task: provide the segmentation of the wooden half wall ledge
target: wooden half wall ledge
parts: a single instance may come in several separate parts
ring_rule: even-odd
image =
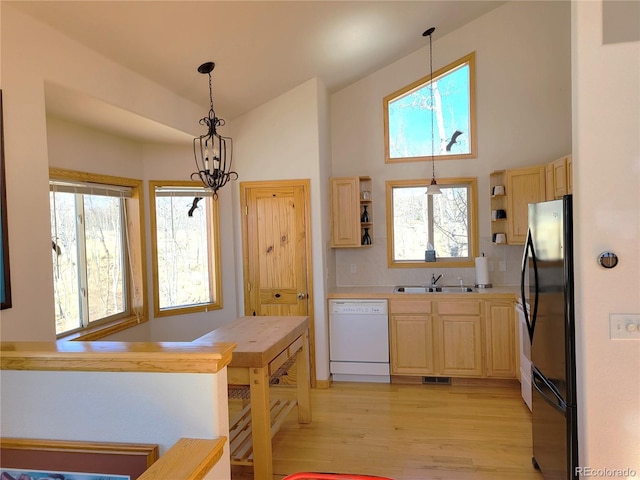
[[[0,369],[5,370],[72,371],[187,373],[217,373],[230,363],[236,344],[229,342],[201,343],[185,342],[144,342],[60,341],[58,342],[0,342]]]
[[[226,441],[225,436],[213,439],[182,438],[144,472],[137,480],[202,480],[215,465],[221,457],[223,452],[223,447]]]

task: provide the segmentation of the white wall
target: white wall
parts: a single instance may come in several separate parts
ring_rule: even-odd
[[[595,468],[632,468],[640,476],[640,341],[609,340],[609,315],[613,313],[640,313],[640,138],[640,45],[639,41],[602,45],[602,2],[575,1],[572,7],[573,136],[576,269],[576,301],[578,372],[578,408],[580,435],[580,465]],[[607,271],[597,265],[597,256],[604,251],[612,251],[619,255],[620,265]]]
[[[188,179],[193,167],[191,146],[145,145],[46,116],[45,86],[51,83],[73,92],[92,97],[180,131],[200,132],[198,120],[206,112],[198,106],[127,70],[14,9],[2,2],[2,86],[3,90],[9,245],[13,307],[2,311],[1,334],[3,340],[50,340],[55,339],[53,307],[53,279],[51,266],[48,185],[48,167],[52,166],[141,179]],[[236,317],[235,298],[235,266],[233,262],[235,243],[232,237],[232,209],[221,206],[224,310],[180,317],[166,317],[149,325],[142,325],[119,335],[130,340],[187,340],[195,338]],[[151,287],[150,237],[147,223],[147,274],[149,291]],[[221,205],[230,205],[231,193],[222,192]],[[145,217],[149,218],[148,201],[145,201]],[[149,302],[150,316],[154,310]]]
[[[434,71],[473,51],[476,55],[477,125],[478,155],[477,159],[436,161],[436,177],[474,176],[478,178],[480,248],[497,268],[491,274],[493,284],[518,284],[522,247],[492,246],[490,239],[489,173],[494,170],[546,163],[571,152],[570,2],[509,2],[444,37],[439,36],[436,28],[433,43],[433,65]],[[429,49],[427,40],[424,47],[331,96],[332,174],[336,176],[370,175],[373,181],[374,247],[364,249],[340,249],[336,251],[336,284],[341,285],[392,285],[400,283],[424,283],[434,271],[428,267],[415,269],[388,269],[386,257],[386,235],[385,180],[394,179],[428,178],[431,174],[431,163],[384,164],[383,97],[429,74]],[[457,283],[456,278],[462,276],[466,284],[475,282],[474,268],[434,270],[444,274],[444,283]],[[498,272],[499,261],[507,262],[509,273]],[[355,265],[356,273],[351,273],[351,265]]]
[[[161,456],[182,437],[207,438],[228,437],[229,426],[227,396],[227,368],[216,374],[187,373],[93,372],[25,371],[4,370],[0,376],[3,412],[12,412],[1,416],[1,435],[8,437],[97,442],[147,443],[158,444]],[[223,456],[213,470],[211,478],[226,480],[230,478],[229,446],[227,442]]]
[[[221,325],[237,318],[238,314],[236,306],[236,272],[242,269],[235,264],[234,258],[236,249],[241,249],[233,234],[233,190],[238,189],[238,182],[232,182],[219,191],[219,206],[222,289],[222,309],[185,315],[153,318],[151,329],[151,341],[187,341],[199,337]],[[146,145],[143,154],[145,182],[149,180],[181,179],[188,180],[195,169],[192,143],[186,145],[175,146],[163,145]],[[149,245],[148,254],[149,303],[152,317],[153,288],[151,266],[151,250]],[[150,246],[151,232],[149,222],[147,222],[147,242]],[[148,211],[147,218],[151,217]],[[236,157],[233,165],[237,163]]]
[[[238,171],[241,181],[254,181],[296,179],[310,179],[311,234],[314,302],[313,307],[316,338],[316,375],[319,380],[329,379],[326,307],[326,283],[324,277],[324,269],[326,253],[327,232],[326,207],[328,203],[327,170],[327,106],[328,102],[326,88],[319,79],[312,79],[241,117],[232,122],[235,154],[238,159]],[[241,239],[241,222],[239,190],[236,186],[234,190],[234,203],[238,213],[234,213],[236,248],[238,312],[244,312]]]

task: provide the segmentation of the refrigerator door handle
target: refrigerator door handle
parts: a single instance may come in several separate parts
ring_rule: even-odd
[[[533,242],[531,229],[528,229],[527,236],[522,263],[521,274],[521,298],[524,317],[529,335],[530,341],[533,344],[533,338],[537,316],[538,304],[538,275],[537,260]],[[527,308],[525,293],[525,285],[526,269],[528,262],[530,256],[531,260],[531,265],[533,269],[534,280],[533,284],[529,287],[534,289],[533,303],[531,315]]]
[[[562,399],[557,389],[542,376],[534,366],[532,369],[532,384],[535,389],[549,405],[564,414],[566,410],[567,405]],[[543,390],[551,391],[553,398]]]

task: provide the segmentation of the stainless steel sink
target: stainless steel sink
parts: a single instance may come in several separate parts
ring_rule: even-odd
[[[420,286],[396,286],[394,289],[394,293],[429,293],[433,291],[434,290],[430,287]]]
[[[409,285],[405,286],[395,286],[393,293],[419,294],[430,293],[468,293],[475,292],[475,289],[470,287],[464,286],[438,286],[434,287],[422,286]]]
[[[437,292],[448,293],[468,293],[475,292],[475,289],[470,287],[464,286],[445,286],[441,287],[437,287],[433,290]]]

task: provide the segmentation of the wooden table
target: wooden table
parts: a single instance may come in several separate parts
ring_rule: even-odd
[[[297,387],[298,423],[311,423],[309,363],[309,319],[305,316],[248,316],[240,318],[197,339],[193,343],[232,342],[237,345],[228,368],[228,385],[248,385],[250,389],[250,422],[253,453],[250,455],[251,443],[248,447],[239,445],[243,440],[231,438],[231,464],[253,464],[254,476],[257,480],[271,480],[273,473],[271,437],[278,428],[272,429],[271,414],[272,404],[269,397],[270,376],[293,356],[297,354]]]

